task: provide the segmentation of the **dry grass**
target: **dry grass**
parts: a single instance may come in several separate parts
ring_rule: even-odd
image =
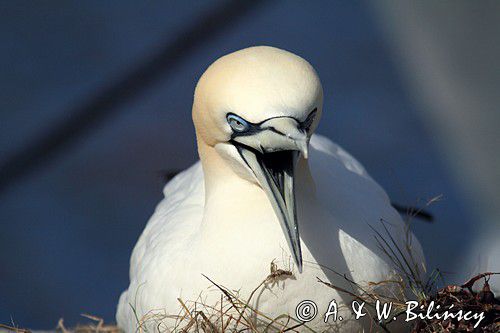
[[[81,316],[86,318],[90,320],[91,322],[87,324],[79,325],[75,327],[70,329],[65,327],[63,318],[59,319],[57,326],[55,330],[62,333],[122,333],[124,332],[115,325],[105,324],[103,319],[92,315],[86,314],[81,314]],[[31,333],[31,330],[17,327],[13,322],[11,325],[0,324],[0,332],[4,329],[5,331],[19,333]]]
[[[201,297],[195,301],[186,301],[178,299],[181,309],[180,313],[176,315],[167,314],[162,310],[151,310],[139,319],[136,315],[138,333],[150,333],[151,329],[157,332],[199,332],[208,333],[231,332],[304,332],[315,332],[304,323],[299,322],[288,314],[284,314],[273,318],[251,306],[252,300],[259,289],[270,284],[273,284],[285,278],[293,277],[293,273],[289,270],[279,269],[272,261],[269,275],[257,286],[253,290],[247,299],[243,299],[238,293],[227,288],[204,276],[212,285],[220,291],[220,301],[214,305],[209,305],[204,302]]]

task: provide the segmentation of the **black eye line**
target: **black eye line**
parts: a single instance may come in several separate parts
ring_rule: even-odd
[[[291,118],[295,120],[299,123],[301,128],[306,128],[310,126],[304,126],[313,119],[316,112],[318,108],[314,108],[308,115],[305,120],[301,122],[297,118],[288,116],[279,116],[271,117],[260,122],[256,123],[251,122],[238,115],[234,113],[230,112],[226,114],[226,119],[232,115],[242,119],[250,126],[246,131],[240,132],[236,132],[233,130],[231,137],[232,139],[237,136],[247,136],[255,133],[261,130],[260,126],[265,122],[272,119],[281,118]],[[280,134],[284,134],[278,131],[273,127],[270,127],[269,129]]]
[[[266,129],[278,134],[285,136],[286,136],[286,134],[276,129],[275,127],[271,126],[269,127],[266,128]]]
[[[259,126],[265,122],[271,120],[271,119],[282,118],[291,118],[295,120],[299,123],[303,123],[309,120],[310,120],[311,117],[313,117],[317,110],[317,108],[314,108],[308,115],[305,120],[301,122],[297,118],[288,116],[276,116],[268,118],[260,122],[256,123],[251,122],[238,115],[234,113],[230,112],[226,114],[226,120],[228,116],[232,115],[242,119],[250,125],[257,126]]]

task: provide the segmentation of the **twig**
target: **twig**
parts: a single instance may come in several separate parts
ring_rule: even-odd
[[[0,324],[0,328],[3,328],[12,331],[22,333],[30,333],[32,332],[28,329],[24,329],[11,326],[3,324]]]
[[[69,333],[69,331],[65,328],[64,323],[64,322],[63,318],[60,318],[58,322],[57,328],[55,329],[62,329],[60,330],[64,333]]]
[[[465,283],[462,285],[460,286],[463,288],[467,288],[473,295],[474,293],[472,289],[472,288],[475,282],[480,279],[484,278],[488,276],[500,274],[500,272],[488,272],[480,274],[479,274],[475,276],[470,279]]]

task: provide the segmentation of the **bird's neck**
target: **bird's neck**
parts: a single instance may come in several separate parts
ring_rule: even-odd
[[[230,165],[231,161],[223,158],[215,148],[198,141],[198,149],[203,168],[205,185],[205,203],[202,227],[202,234],[210,237],[209,241],[212,242],[214,235],[218,235],[221,244],[227,244],[234,239],[223,239],[227,236],[240,233],[245,229],[246,234],[266,229],[268,224],[275,220],[273,209],[265,193],[257,183],[245,179],[237,174],[237,170]],[[253,225],[255,230],[246,230]]]
[[[230,210],[235,213],[240,212],[240,216],[249,209],[255,214],[270,215],[274,216],[274,212],[265,192],[255,180],[239,174],[236,168],[229,163],[235,163],[223,158],[214,147],[208,145],[200,140],[198,140],[198,149],[203,168],[205,185],[205,210],[229,213]],[[297,165],[296,174],[296,189],[304,194],[311,195],[314,191],[314,184],[311,177],[307,161],[302,158]]]
[[[241,177],[230,164],[231,162],[223,158],[216,150],[213,146],[210,146],[198,139],[198,150],[204,173],[206,204],[211,197],[223,195],[228,196],[234,194],[243,194],[247,191],[253,192],[252,189],[259,186],[255,183]],[[230,193],[237,191],[240,193]]]

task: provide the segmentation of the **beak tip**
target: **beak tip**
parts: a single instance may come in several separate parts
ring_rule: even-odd
[[[297,144],[297,145],[302,155],[305,159],[308,159],[308,143],[306,142],[301,142]]]
[[[302,152],[304,159],[308,159],[308,149],[303,150]]]

